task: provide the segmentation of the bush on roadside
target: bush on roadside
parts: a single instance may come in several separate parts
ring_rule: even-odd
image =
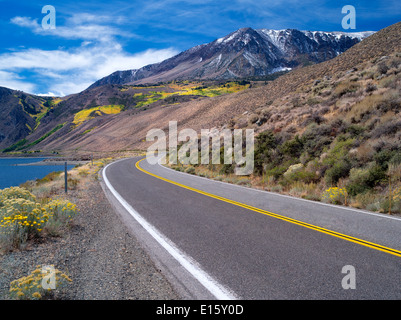
[[[346,189],[344,188],[333,187],[324,191],[323,195],[322,196],[322,201],[325,202],[334,204],[338,204],[342,205],[347,204],[347,200],[348,194]]]
[[[339,180],[339,179],[347,177],[351,169],[351,163],[344,159],[342,160],[337,162],[330,168],[326,171],[325,175],[326,183],[329,185],[335,185]]]
[[[53,181],[60,176],[63,172],[62,171],[59,171],[55,172],[51,172],[44,177],[40,179],[36,179],[36,181],[37,185],[44,184],[48,183],[49,182]]]
[[[350,180],[347,186],[350,195],[354,196],[358,194],[363,193],[373,188],[385,179],[386,179],[386,173],[381,166],[374,162],[363,168],[351,168],[349,176]]]
[[[51,288],[48,289],[49,285],[49,280],[53,277],[55,283],[54,284],[56,289],[60,289],[70,282],[73,282],[67,275],[59,270],[54,268],[54,266],[43,266],[46,267],[51,267],[51,272],[41,272],[46,269],[39,265],[38,264],[37,268],[28,275],[15,280],[10,283],[10,287],[9,294],[11,299],[22,300],[40,300],[48,298],[53,293]]]
[[[363,193],[360,193],[355,196],[349,198],[349,205],[355,208],[362,209],[366,209],[370,211],[376,211],[376,212],[380,211],[382,199],[382,196],[370,190]]]
[[[0,190],[0,248],[3,250],[11,250],[14,248],[18,248],[30,238],[38,237],[46,228],[53,229],[56,224],[58,228],[66,225],[77,212],[76,205],[66,200],[52,200],[46,204],[41,203],[37,201],[35,196],[27,190],[19,187],[13,187]]]
[[[185,171],[186,173],[191,174],[195,174],[195,168],[193,167],[188,167]]]
[[[388,213],[388,212],[395,213],[401,213],[401,187],[399,187],[393,191],[387,197],[383,198],[381,202],[380,203],[380,211]],[[390,209],[390,202],[391,204],[391,211]]]
[[[4,202],[5,200],[16,199],[23,199],[32,201],[36,201],[36,196],[27,190],[23,188],[17,187],[12,187],[1,190],[0,191],[0,208],[4,206]]]
[[[303,169],[304,170],[295,171],[288,174],[284,174],[284,177],[283,182],[285,185],[289,185],[295,182],[302,182],[308,184],[316,182],[318,179],[316,173],[308,171]]]

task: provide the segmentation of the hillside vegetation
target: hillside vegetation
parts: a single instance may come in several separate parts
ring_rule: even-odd
[[[15,100],[17,104],[16,108],[25,118],[17,116],[23,130],[15,137],[20,138],[14,143],[10,144],[11,139],[4,139],[1,143],[4,147],[2,152],[11,154],[29,153],[42,150],[38,144],[43,141],[42,146],[48,144],[50,136],[63,142],[65,135],[71,135],[75,138],[80,138],[112,119],[111,116],[120,114],[124,116],[154,107],[163,107],[175,105],[185,102],[230,94],[248,89],[251,85],[250,81],[173,81],[154,85],[142,85],[138,86],[130,85],[108,85],[99,88],[89,89],[80,94],[62,99],[58,98],[43,98],[26,95],[25,100]],[[253,82],[254,87],[258,82]],[[82,132],[80,127],[85,128]],[[24,103],[20,101],[29,101]]]
[[[256,140],[254,174],[246,181],[237,178],[236,182],[254,184],[270,190],[283,192],[309,199],[350,205],[375,211],[390,212],[401,212],[401,53],[396,53],[372,59],[356,65],[347,71],[337,73],[333,76],[326,76],[314,80],[312,84],[299,87],[296,91],[271,101],[268,105],[232,118],[228,124],[229,128],[253,128],[259,133]],[[233,179],[234,166],[225,165],[214,169],[215,174],[199,169],[184,169],[194,173],[209,174],[220,179]]]

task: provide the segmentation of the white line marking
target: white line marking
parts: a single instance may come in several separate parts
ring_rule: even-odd
[[[102,173],[105,184],[113,195],[143,228],[172,256],[197,280],[215,297],[220,300],[236,300],[239,298],[221,285],[201,268],[195,261],[180,250],[167,238],[163,235],[153,226],[149,223],[131,206],[127,202],[114,188],[109,181],[106,174],[107,167],[117,162],[113,162],[105,167]]]
[[[245,189],[249,191],[254,191],[272,195],[275,196],[287,198],[294,200],[307,202],[318,205],[331,207],[333,208],[346,210],[358,213],[366,214],[382,218],[390,219],[394,220],[401,221],[401,218],[389,216],[384,214],[380,214],[363,210],[356,209],[324,203],[316,201],[294,197],[294,196],[285,195],[281,194],[253,188],[241,186],[225,182],[198,176],[175,170],[165,166],[158,163],[160,167],[171,171],[175,173],[182,174],[187,176],[206,180],[210,182],[214,182],[223,184],[229,186]]]

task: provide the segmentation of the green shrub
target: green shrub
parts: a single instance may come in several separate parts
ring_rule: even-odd
[[[343,135],[341,135],[337,137],[337,138],[332,144],[330,149],[329,149],[327,158],[324,159],[323,164],[331,166],[333,166],[339,162],[344,159],[348,159],[349,157],[349,151],[353,145],[355,141],[355,139],[348,139]]]
[[[272,151],[277,147],[278,143],[277,139],[271,131],[267,131],[259,134],[256,138],[254,157],[254,173],[258,175],[262,175],[265,169],[265,164],[271,163],[273,159],[272,155]]]
[[[285,174],[285,180],[290,184],[294,182],[304,182],[302,183],[309,184],[315,182],[318,180],[316,174],[312,172],[305,170],[298,170],[300,171],[295,171],[288,174]]]
[[[234,166],[231,164],[224,164],[220,170],[219,174],[230,174],[234,173]]]
[[[380,206],[381,212],[385,212],[386,213],[390,212],[390,202],[389,198],[385,198],[380,202]],[[400,213],[401,211],[401,206],[399,202],[391,202],[391,213]]]
[[[392,151],[388,150],[383,150],[374,155],[373,160],[377,161],[376,162],[383,170],[384,171],[388,169],[389,162],[391,159],[394,153]]]
[[[382,196],[370,190],[363,193],[357,194],[352,200],[352,204],[350,204],[354,207],[361,208],[365,208],[370,211],[380,211],[381,206]]]
[[[281,147],[280,149],[283,154],[288,156],[291,158],[299,158],[302,153],[304,145],[304,139],[300,138],[297,134],[294,139],[286,141]]]
[[[284,166],[278,166],[266,171],[266,176],[273,176],[276,181],[286,172],[288,168]]]
[[[365,128],[359,125],[351,124],[353,125],[348,126],[346,130],[347,133],[353,138],[358,137],[364,133],[365,129]]]
[[[326,183],[330,185],[335,185],[339,180],[339,179],[347,177],[351,169],[351,165],[349,161],[344,159],[337,162],[330,168],[326,171],[325,176]]]
[[[11,146],[8,147],[2,150],[4,153],[18,150],[22,149],[25,144],[29,142],[25,139],[23,139],[19,141]]]
[[[350,181],[347,187],[348,191],[351,196],[354,196],[358,194],[363,193],[373,188],[384,180],[386,179],[386,173],[383,168],[375,163],[368,165],[368,167],[360,169],[353,168],[350,172]]]
[[[401,187],[397,188],[391,192],[391,197],[390,195],[386,197],[380,202],[381,210],[381,211],[386,212],[390,212],[390,196],[391,198],[391,213],[401,213]]]
[[[397,151],[399,152],[395,152],[389,161],[390,164],[397,165],[401,164],[401,151]]]

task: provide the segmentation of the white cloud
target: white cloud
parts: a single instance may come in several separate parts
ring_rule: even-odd
[[[49,83],[47,90],[58,95],[66,95],[82,91],[95,81],[118,70],[136,69],[146,65],[159,62],[179,53],[173,49],[149,50],[135,54],[128,54],[117,44],[109,46],[103,44],[99,44],[94,46],[84,46],[71,50],[55,50],[49,51],[38,49],[29,49],[17,52],[5,53],[0,55],[0,69],[3,75],[0,84],[7,87],[12,87],[17,89],[26,90],[31,93],[35,85],[25,82],[16,76],[18,72],[28,70],[35,73],[35,77]]]
[[[53,97],[54,97],[58,96],[56,94],[52,92],[47,92],[49,93],[42,94],[40,93],[36,95],[38,96]]]
[[[54,36],[69,39],[94,40],[103,42],[112,40],[115,36],[136,37],[133,34],[119,29],[111,25],[104,25],[111,19],[101,16],[102,17],[86,14],[77,14],[67,19],[65,25],[61,26],[57,25],[55,29],[43,29],[37,19],[33,19],[29,17],[24,17],[18,16],[11,19],[10,22],[21,27],[29,28],[33,33],[46,36]]]
[[[37,19],[32,19],[28,17],[26,17],[16,16],[10,20],[11,22],[12,23],[22,27],[26,27],[31,29],[32,31],[37,32],[38,32],[40,27],[38,22]]]
[[[72,16],[66,20],[66,26],[58,26],[53,30],[44,30],[37,20],[27,17],[13,17],[10,22],[21,27],[28,28],[35,34],[44,35],[50,35],[67,39],[82,40],[80,47],[68,48],[61,47],[56,50],[46,50],[34,48],[19,48],[13,51],[0,54],[0,85],[26,91],[30,93],[47,92],[52,95],[62,96],[82,91],[99,79],[118,70],[136,69],[146,65],[159,62],[177,54],[177,50],[171,48],[156,50],[149,49],[143,52],[132,54],[126,52],[118,41],[116,36],[131,37],[136,36],[111,25],[102,25],[106,23],[119,23],[121,19],[80,13]],[[31,73],[35,82],[44,83],[46,87],[37,85],[24,79],[18,77],[18,73],[26,71]]]
[[[27,92],[33,92],[33,91],[35,87],[34,85],[28,82],[17,74],[16,74],[12,72],[1,71],[0,69],[0,86],[6,87],[11,89],[24,91]]]

